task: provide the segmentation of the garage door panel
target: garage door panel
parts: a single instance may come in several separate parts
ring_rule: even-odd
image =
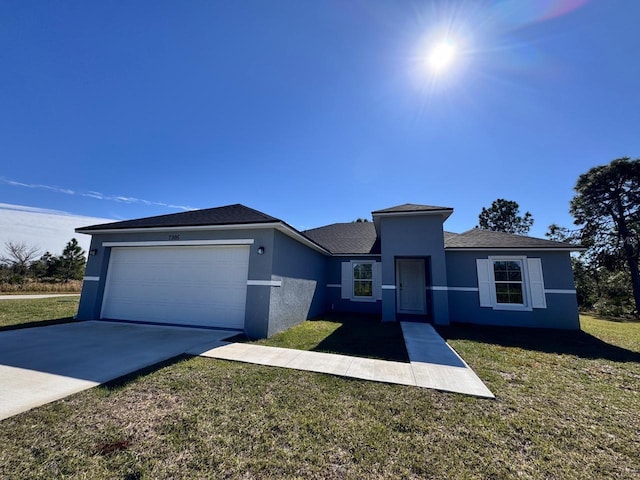
[[[103,303],[102,318],[106,318],[234,328],[244,328],[244,323],[249,253],[248,246],[199,246],[195,247],[113,247],[109,267]]]

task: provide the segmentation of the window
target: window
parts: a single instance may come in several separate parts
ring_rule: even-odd
[[[374,260],[361,260],[359,259],[342,262],[341,267],[341,298],[347,300],[362,302],[374,302],[382,299],[381,280],[381,263]]]
[[[480,307],[489,307],[495,310],[515,310],[530,311],[535,308],[546,308],[546,299],[541,258],[528,258],[524,256],[488,256],[490,257],[476,259],[477,267],[479,299]]]
[[[353,272],[353,297],[365,297],[369,298],[373,296],[373,262],[364,262],[360,263],[352,262]]]
[[[495,299],[496,303],[501,304],[505,304],[524,305],[523,274],[523,265],[521,260],[493,260]]]

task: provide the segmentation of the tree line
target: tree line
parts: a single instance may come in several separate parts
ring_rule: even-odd
[[[549,239],[582,246],[587,250],[571,256],[579,306],[583,309],[594,310],[600,314],[618,316],[631,315],[640,316],[640,160],[623,157],[612,161],[608,164],[595,167],[580,175],[574,188],[575,194],[570,203],[570,212],[574,219],[574,229],[554,224],[549,226],[546,235]],[[489,208],[481,208],[478,228],[526,235],[535,220],[529,211],[521,216],[517,202],[498,198]]]
[[[85,252],[74,237],[66,245],[61,255],[54,255],[48,251],[41,255],[39,249],[24,242],[7,241],[5,244],[4,253],[0,260],[0,282],[12,284],[22,284],[29,281],[54,282],[67,282],[71,280],[79,280],[83,278],[86,261]]]

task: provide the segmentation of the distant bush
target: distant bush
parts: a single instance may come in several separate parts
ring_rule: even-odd
[[[71,280],[64,282],[59,280],[55,281],[37,281],[23,278],[21,283],[13,283],[5,281],[0,281],[0,293],[80,293],[82,286],[82,280]]]

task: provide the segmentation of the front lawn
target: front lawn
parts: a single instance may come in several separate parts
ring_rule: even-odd
[[[254,343],[263,345],[364,357],[403,362],[409,362],[401,329],[399,322],[380,322],[379,317],[350,315],[346,316],[326,317],[326,319],[306,321],[283,332],[277,334],[267,339],[260,340]]]
[[[631,479],[640,477],[640,352],[634,347],[640,339],[640,325],[584,318],[584,332],[548,332],[459,326],[441,331],[496,395],[496,401],[411,387],[376,383],[313,373],[201,358],[182,357],[157,368],[64,399],[0,422],[0,478],[98,478],[145,479],[168,478],[420,478]]]
[[[73,320],[73,316],[77,313],[79,297],[74,296],[72,297],[60,297],[40,299],[22,299],[0,300],[0,331],[18,328],[47,325],[68,322]]]

